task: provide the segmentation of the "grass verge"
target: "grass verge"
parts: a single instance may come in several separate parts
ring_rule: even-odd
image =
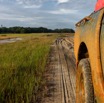
[[[42,84],[44,81],[44,79],[42,79],[42,76],[45,70],[45,67],[48,55],[50,49],[50,45],[55,38],[57,36],[40,36],[40,34],[38,38],[38,36],[31,36],[31,38],[23,41],[8,44],[4,44],[0,45],[0,103],[29,103],[32,97],[33,89],[35,92],[35,100],[37,99],[37,95],[38,89]]]

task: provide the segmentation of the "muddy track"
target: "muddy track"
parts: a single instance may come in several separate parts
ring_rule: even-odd
[[[48,75],[47,78],[48,78],[47,81],[47,94],[45,96],[43,101],[41,102],[44,103],[75,103],[75,83],[76,79],[75,81],[76,76],[75,61],[73,50],[73,39],[72,37],[70,38],[58,38],[55,42],[51,47],[51,51],[52,50],[49,60],[50,59],[49,71],[47,75]]]

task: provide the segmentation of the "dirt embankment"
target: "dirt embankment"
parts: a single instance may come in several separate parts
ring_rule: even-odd
[[[76,82],[75,77],[76,79],[75,61],[73,50],[73,37],[69,37],[71,38],[58,38],[55,42],[51,47],[51,51],[49,59],[49,67],[48,65],[46,76],[45,74],[47,84],[46,89],[46,94],[44,96],[44,100],[43,98],[42,103],[75,103],[75,80]]]

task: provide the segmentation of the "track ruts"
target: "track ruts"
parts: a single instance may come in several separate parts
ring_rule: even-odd
[[[52,80],[53,86],[52,85],[48,88],[54,88],[54,90],[52,91],[50,91],[51,96],[50,97],[46,97],[46,98],[43,103],[75,103],[75,80],[76,82],[75,77],[76,73],[75,66],[75,60],[73,50],[73,38],[67,38],[69,39],[65,38],[64,39],[62,38],[58,38],[55,42],[53,46],[51,47],[54,48],[52,59],[53,57],[53,59],[50,64],[52,66],[50,66],[52,73],[49,75],[51,75],[51,79],[47,82],[51,82],[49,81]]]

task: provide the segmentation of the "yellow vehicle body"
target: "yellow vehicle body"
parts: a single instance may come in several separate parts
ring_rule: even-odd
[[[91,72],[93,85],[94,89],[94,93],[96,97],[97,103],[104,103],[104,8],[102,8],[102,9],[96,12],[93,12],[90,16],[86,17],[76,24],[76,30],[74,42],[74,51],[77,64],[76,62],[77,66],[78,64],[79,63],[81,59],[85,58],[89,58],[91,67]],[[77,77],[76,78],[77,80]]]

